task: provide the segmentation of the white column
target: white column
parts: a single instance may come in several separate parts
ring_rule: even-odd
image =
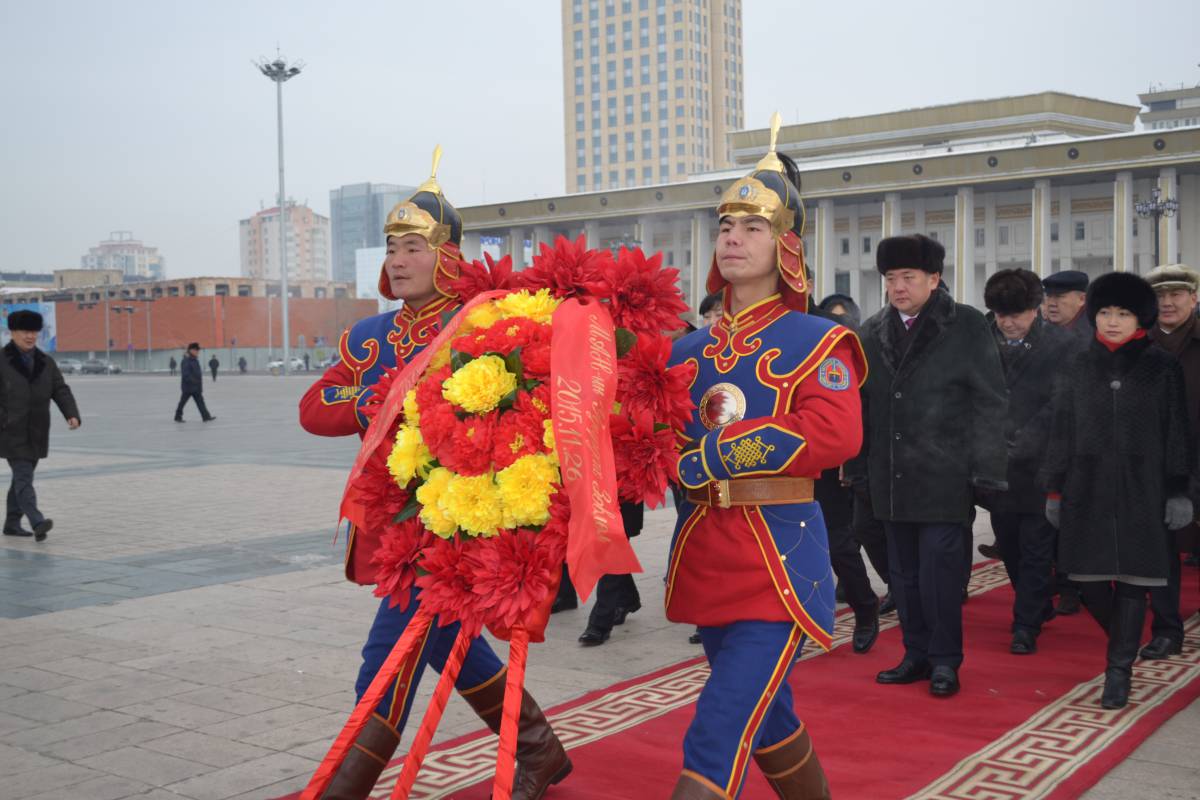
[[[899,193],[891,192],[884,195],[882,214],[881,238],[885,238],[900,235],[901,231],[901,197]]]
[[[482,259],[481,238],[480,232],[474,231],[465,231],[462,237],[462,252],[465,259],[470,260],[475,260]]]
[[[1073,223],[1071,205],[1072,201],[1071,190],[1069,186],[1062,186],[1057,189],[1059,208],[1059,212],[1057,220],[1059,231],[1058,251],[1059,257],[1059,271],[1073,270],[1072,261]]]
[[[514,270],[520,270],[525,266],[524,251],[525,232],[523,228],[510,228],[508,240],[508,254],[511,255]]]
[[[587,247],[594,249],[600,247],[600,226],[598,221],[588,220],[584,226],[584,231]]]
[[[1180,179],[1179,196],[1180,208],[1178,213],[1180,217],[1180,263],[1195,267],[1200,267],[1200,180],[1195,174],[1185,174]]]
[[[1031,256],[1032,270],[1041,277],[1051,273],[1050,239],[1049,235],[1051,200],[1051,187],[1048,179],[1039,179],[1034,182],[1032,193]]]
[[[849,263],[844,265],[852,275],[860,270],[860,261],[862,257],[862,249],[861,244],[862,232],[860,227],[861,207],[857,204],[842,208],[848,212],[848,235],[850,243]],[[836,265],[832,281],[827,287],[823,287],[818,300],[834,291],[836,284]]]
[[[652,216],[646,215],[639,218],[637,237],[641,242],[641,247],[648,257],[652,256],[659,250],[655,247],[654,240],[656,233],[656,219]]]
[[[983,196],[984,208],[984,229],[985,243],[984,247],[985,275],[990,278],[998,269],[997,258],[997,243],[998,231],[996,209],[996,192],[989,192]]]
[[[1133,271],[1134,252],[1133,225],[1133,183],[1132,172],[1123,171],[1116,174],[1113,186],[1113,218],[1114,222],[1113,243],[1113,271]],[[1073,232],[1060,231],[1060,236],[1072,236]]]
[[[925,202],[924,198],[919,197],[913,199],[914,220],[913,229],[914,233],[928,234],[926,227]]]
[[[692,308],[698,308],[705,295],[705,283],[713,258],[713,242],[711,224],[713,214],[709,211],[693,212],[691,227],[691,248],[692,260],[691,265],[692,283],[691,298],[687,298]]]
[[[956,299],[961,303],[972,304],[977,303],[975,295],[974,196],[972,187],[959,187],[955,199],[954,284],[952,288]]]
[[[818,302],[826,291],[824,287],[835,285],[834,206],[832,199],[821,199],[818,203],[817,223],[814,233],[815,262],[813,266],[815,285],[812,293]]]
[[[1173,264],[1178,262],[1179,244],[1179,235],[1177,218],[1162,216],[1159,221],[1160,253],[1161,265]],[[1160,201],[1165,201],[1169,199],[1178,199],[1177,172],[1174,167],[1160,169],[1157,185],[1161,192]]]
[[[533,256],[537,256],[540,251],[540,244],[544,243],[553,246],[553,238],[550,227],[545,225],[540,225],[533,228],[531,238],[531,251]]]

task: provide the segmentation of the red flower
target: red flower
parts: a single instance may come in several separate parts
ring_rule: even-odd
[[[685,327],[681,316],[689,310],[680,295],[678,287],[678,269],[660,267],[662,256],[661,252],[648,260],[641,249],[628,250],[621,248],[615,261],[609,260],[600,266],[597,276],[587,284],[588,291],[595,296],[608,299],[610,312],[615,326],[622,327],[637,333],[659,333]]]
[[[399,524],[390,524],[384,530],[377,548],[370,561],[376,568],[375,578],[377,584],[373,592],[376,597],[389,597],[389,607],[399,607],[402,612],[407,608],[417,575],[416,566],[421,550],[431,542],[432,537],[423,527],[418,518],[414,517]]]
[[[527,530],[505,531],[499,536],[474,542],[472,547],[463,549],[463,563],[470,572],[476,599],[476,607],[484,616],[484,623],[510,628],[529,617],[547,598],[560,567],[561,560],[554,560],[552,549],[540,546],[539,535]]]
[[[520,392],[515,407],[500,415],[496,428],[492,448],[489,454],[497,470],[504,469],[523,456],[545,451],[543,445],[544,428],[542,422],[545,416],[534,407],[527,392]]]
[[[416,578],[416,585],[422,589],[421,602],[426,609],[441,617],[440,623],[444,625],[457,621],[463,622],[470,632],[478,631],[481,621],[478,611],[479,598],[473,590],[474,574],[462,557],[464,549],[472,543],[459,543],[457,539],[445,540],[435,537],[432,543],[421,551],[420,564],[423,573]]]
[[[360,493],[361,501],[366,513],[365,528],[372,532],[382,532],[407,503],[409,494],[396,484],[395,480],[387,469],[386,460],[394,437],[388,437],[365,464],[362,472],[356,481]]]
[[[513,288],[523,288],[535,291],[547,287],[555,297],[562,298],[589,294],[588,284],[597,279],[600,270],[611,261],[611,253],[606,250],[589,250],[584,236],[582,235],[572,243],[560,235],[552,248],[543,242],[540,247],[540,254],[534,257],[532,266],[513,275]]]
[[[689,364],[682,364],[667,368],[671,352],[671,342],[664,336],[641,334],[633,349],[618,362],[618,380],[617,397],[623,408],[633,417],[647,413],[654,420],[682,430],[690,422],[694,405],[690,397],[690,385],[694,377],[695,367]]]
[[[570,509],[569,500],[566,494],[560,491],[551,496],[550,518],[539,534],[544,544],[557,549],[558,555],[557,560],[562,561],[565,555],[570,516]]]
[[[420,414],[420,430],[426,445],[435,456],[442,451],[453,434],[457,420],[452,406],[442,395],[442,385],[452,372],[452,368],[448,365],[423,377],[416,387],[416,397]]]
[[[499,262],[495,262],[489,253],[484,253],[486,265],[477,260],[468,263],[464,260],[459,262],[459,277],[449,283],[449,290],[457,295],[464,304],[477,295],[486,291],[511,288],[512,274],[512,256],[503,256]]]
[[[549,341],[550,327],[526,318],[514,318],[499,321],[485,329],[456,338],[451,344],[454,350],[478,357],[486,353],[497,353],[506,356],[518,348],[524,348],[534,342]]]
[[[434,454],[440,465],[456,473],[464,475],[482,475],[491,469],[493,446],[496,434],[498,412],[494,410],[483,416],[473,415],[461,420],[455,419],[452,435],[438,449]]]
[[[359,411],[369,420],[373,420],[381,408],[384,400],[387,396],[394,380],[400,373],[399,367],[384,368],[377,382],[369,387],[370,393],[367,397],[358,407]]]
[[[662,503],[669,476],[673,475],[676,461],[675,434],[668,427],[655,431],[653,417],[643,414],[631,420],[627,416],[610,415],[610,421],[619,498],[631,502],[644,502],[653,509]]]

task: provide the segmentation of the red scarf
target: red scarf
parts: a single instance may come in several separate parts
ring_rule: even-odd
[[[1147,333],[1145,329],[1139,328],[1135,332],[1125,339],[1115,342],[1111,342],[1103,337],[1098,329],[1096,332],[1096,339],[1102,344],[1111,352],[1115,352],[1129,342],[1147,337]]]

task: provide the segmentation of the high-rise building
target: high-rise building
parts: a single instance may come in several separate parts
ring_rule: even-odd
[[[416,189],[409,187],[379,183],[359,183],[340,187],[330,191],[330,215],[333,253],[332,267],[335,280],[353,282],[356,274],[356,251],[363,248],[382,247],[386,245],[383,234],[384,223],[391,208],[408,198]]]
[[[81,268],[91,270],[102,270],[111,269],[120,270],[125,277],[156,279],[163,279],[165,275],[165,260],[158,252],[158,248],[145,245],[140,241],[134,239],[131,231],[115,231],[110,234],[110,238],[89,249],[88,254],[81,257]]]
[[[1176,89],[1153,88],[1147,92],[1138,95],[1139,100],[1146,107],[1139,115],[1140,120],[1147,129],[1160,130],[1200,125],[1200,85],[1190,87],[1182,86]]]
[[[330,219],[312,211],[309,207],[289,202],[286,207],[287,215],[287,263],[289,280],[330,280],[329,240]],[[260,211],[250,218],[240,220],[239,231],[241,260],[241,272],[242,276],[278,280],[281,276],[279,253],[280,231],[280,215],[278,206]]]
[[[568,192],[623,188],[685,180],[689,174],[727,167],[731,164],[726,134],[743,126],[743,97],[741,0],[562,0],[566,179]]]

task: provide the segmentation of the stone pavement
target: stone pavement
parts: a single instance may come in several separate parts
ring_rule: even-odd
[[[216,422],[203,425],[190,407],[187,425],[171,422],[179,384],[166,376],[72,376],[85,424],[75,433],[56,421],[49,458],[39,465],[37,485],[43,509],[57,524],[46,543],[6,538],[0,544],[0,798],[85,798],[90,800],[270,798],[301,788],[351,709],[359,649],[377,604],[369,591],[341,579],[341,545],[332,543],[334,515],[357,442],[310,437],[296,425],[296,403],[309,378],[227,375],[205,389]],[[686,641],[689,630],[666,622],[659,610],[671,514],[648,513],[646,532],[634,542],[646,571],[637,579],[645,606],[600,649],[582,649],[574,642],[585,623],[587,607],[554,616],[545,644],[532,649],[528,684],[545,707],[698,654]],[[1133,797],[1200,798],[1200,702],[1171,720],[1086,796],[1098,800]],[[480,727],[462,702],[451,701],[437,737],[439,741]],[[435,681],[424,681],[423,700]]]

